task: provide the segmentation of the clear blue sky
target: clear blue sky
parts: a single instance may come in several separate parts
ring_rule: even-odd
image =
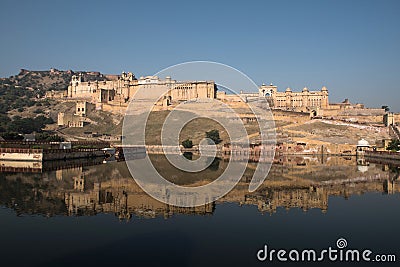
[[[258,84],[274,82],[281,91],[288,87],[299,90],[306,86],[312,89],[320,89],[324,84],[330,91],[331,101],[340,101],[347,97],[353,102],[362,102],[370,106],[388,105],[394,110],[399,111],[400,81],[400,1],[322,1],[148,1],[1,1],[0,5],[1,48],[0,53],[0,76],[4,77],[16,74],[22,68],[38,70],[51,68],[81,70],[96,70],[105,73],[119,73],[123,71],[132,71],[138,76],[152,74],[173,64],[195,60],[210,60],[230,65],[244,72]]]

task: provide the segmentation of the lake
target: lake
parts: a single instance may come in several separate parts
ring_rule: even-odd
[[[308,249],[322,250],[329,247],[337,248],[337,239],[342,238],[347,242],[347,248],[372,251],[374,255],[395,255],[399,259],[400,223],[400,200],[399,167],[372,163],[357,167],[355,157],[317,157],[283,156],[275,159],[267,178],[257,191],[250,193],[248,187],[256,162],[249,163],[243,178],[233,190],[225,196],[209,204],[194,208],[181,208],[158,202],[142,191],[131,176],[125,162],[97,162],[68,164],[61,162],[44,166],[41,172],[0,172],[0,228],[1,244],[0,252],[2,266],[236,266],[299,265],[312,263],[287,261],[283,262],[275,257],[272,261],[259,261],[256,254],[267,245],[269,249],[301,250]],[[150,155],[151,160],[156,163],[157,169],[178,185],[190,185],[210,182],[226,168],[227,162],[222,158],[216,159],[202,175],[196,175],[174,171],[162,155]],[[342,265],[397,266],[392,262],[333,262],[324,258],[324,264]]]

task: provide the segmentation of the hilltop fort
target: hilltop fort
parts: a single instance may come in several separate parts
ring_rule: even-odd
[[[203,80],[180,81],[170,77],[145,76],[137,78],[132,72],[123,72],[119,75],[105,74],[95,71],[62,71],[55,69],[44,71],[23,70],[17,75],[1,79],[1,88],[6,94],[0,97],[1,103],[10,103],[7,105],[2,105],[3,111],[3,132],[9,131],[29,133],[37,129],[20,128],[21,118],[38,118],[43,121],[44,116],[50,118],[45,130],[54,131],[68,140],[103,140],[120,142],[122,138],[122,119],[128,105],[135,94],[140,89],[151,91],[151,89],[165,87],[169,89],[165,95],[153,108],[155,112],[149,125],[154,136],[150,138],[149,144],[156,144],[160,141],[156,137],[163,121],[171,110],[183,101],[201,99],[217,99],[231,106],[238,114],[245,124],[250,138],[256,143],[258,134],[254,115],[247,110],[247,103],[261,98],[267,100],[274,116],[278,147],[283,151],[294,153],[305,151],[313,151],[317,154],[321,151],[341,152],[353,149],[358,140],[363,138],[372,144],[379,143],[383,148],[391,138],[398,138],[400,132],[396,124],[400,118],[400,114],[390,113],[386,108],[368,108],[361,104],[353,104],[347,99],[339,103],[332,103],[329,99],[329,90],[325,86],[314,91],[306,87],[300,90],[289,88],[281,91],[275,84],[261,84],[256,92],[246,92],[246,87],[236,95],[227,93],[217,85],[217,81]],[[218,125],[201,120],[189,127],[191,131],[183,129],[182,138],[189,138],[196,142],[204,137],[204,132],[212,128],[219,129]],[[220,129],[222,139],[227,141],[224,131]],[[10,102],[11,95],[14,102]],[[52,124],[51,119],[57,122]]]
[[[134,74],[130,72],[119,75],[102,75],[91,72],[90,79],[87,79],[88,73],[79,73],[72,76],[68,86],[67,90],[55,92],[50,90],[45,96],[51,98],[74,100],[84,100],[96,105],[96,109],[123,113],[129,102],[137,91],[142,88],[153,88],[165,86],[170,90],[164,98],[168,100],[163,104],[166,106],[183,101],[201,98],[217,99],[228,102],[246,102],[256,98],[262,97],[268,100],[269,104],[272,109],[308,113],[313,117],[318,116],[330,116],[361,113],[367,115],[378,115],[383,116],[385,110],[381,108],[375,109],[365,108],[363,104],[353,104],[347,99],[340,103],[330,103],[328,89],[324,86],[319,90],[312,91],[305,87],[300,91],[294,91],[290,88],[286,88],[283,92],[278,91],[278,87],[272,84],[268,85],[263,84],[258,88],[258,92],[245,92],[241,91],[238,95],[227,94],[223,91],[218,91],[218,85],[213,81],[180,81],[174,80],[170,77],[166,77],[162,79],[156,76],[151,76],[141,77],[137,79]]]

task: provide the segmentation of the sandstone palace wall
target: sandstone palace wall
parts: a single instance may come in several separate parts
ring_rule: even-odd
[[[122,73],[122,75],[117,77],[107,76],[115,79],[112,80],[94,81],[84,81],[82,75],[73,76],[68,88],[67,97],[75,99],[84,99],[100,106],[99,103],[106,104],[117,107],[126,106],[130,99],[132,99],[139,89],[148,89],[148,96],[151,96],[152,92],[156,92],[160,89],[166,88],[168,91],[164,97],[170,101],[183,101],[198,98],[216,98],[216,84],[212,81],[191,81],[179,82],[168,77],[164,80],[160,79],[156,76],[149,76],[138,79],[131,73]]]
[[[124,113],[125,109],[130,101],[141,88],[149,98],[160,89],[166,88],[169,91],[160,99],[159,103],[164,109],[168,109],[168,106],[184,101],[200,98],[217,99],[235,105],[245,102],[252,101],[261,97],[267,99],[272,109],[287,111],[307,113],[310,117],[325,116],[323,117],[333,116],[331,117],[339,116],[343,119],[354,117],[369,117],[378,122],[385,113],[384,109],[367,109],[361,104],[353,104],[347,99],[340,103],[329,103],[329,94],[328,89],[324,86],[320,90],[312,91],[305,87],[302,91],[294,92],[291,88],[287,88],[284,92],[279,92],[277,86],[272,84],[268,85],[263,84],[259,87],[259,91],[255,93],[241,92],[237,95],[229,94],[223,91],[217,91],[217,86],[214,81],[178,81],[174,80],[169,77],[162,79],[156,76],[149,76],[137,78],[131,73],[123,73],[120,75],[106,75],[102,76],[103,80],[85,81],[81,74],[73,76],[69,85],[66,93],[59,95],[66,99],[84,100],[96,105],[97,109],[113,112]],[[52,95],[48,97],[56,97]]]

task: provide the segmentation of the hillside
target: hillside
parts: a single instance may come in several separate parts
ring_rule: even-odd
[[[66,90],[70,82],[72,75],[81,74],[85,80],[108,80],[105,76],[99,72],[75,71],[68,70],[64,71],[53,69],[42,71],[34,71],[22,69],[18,74],[7,78],[0,78],[0,135],[4,137],[10,133],[17,134],[25,134],[35,132],[40,132],[48,125],[54,124],[57,117],[52,112],[59,103],[56,101],[43,98],[48,90],[60,91]]]
[[[24,88],[30,90],[34,90],[43,95],[46,91],[53,90],[58,91],[62,90],[66,90],[70,82],[73,75],[82,74],[84,81],[101,80],[107,80],[106,76],[99,72],[77,71],[68,70],[64,71],[55,69],[40,71],[21,69],[18,74],[7,78],[2,78],[0,83],[19,88]]]

